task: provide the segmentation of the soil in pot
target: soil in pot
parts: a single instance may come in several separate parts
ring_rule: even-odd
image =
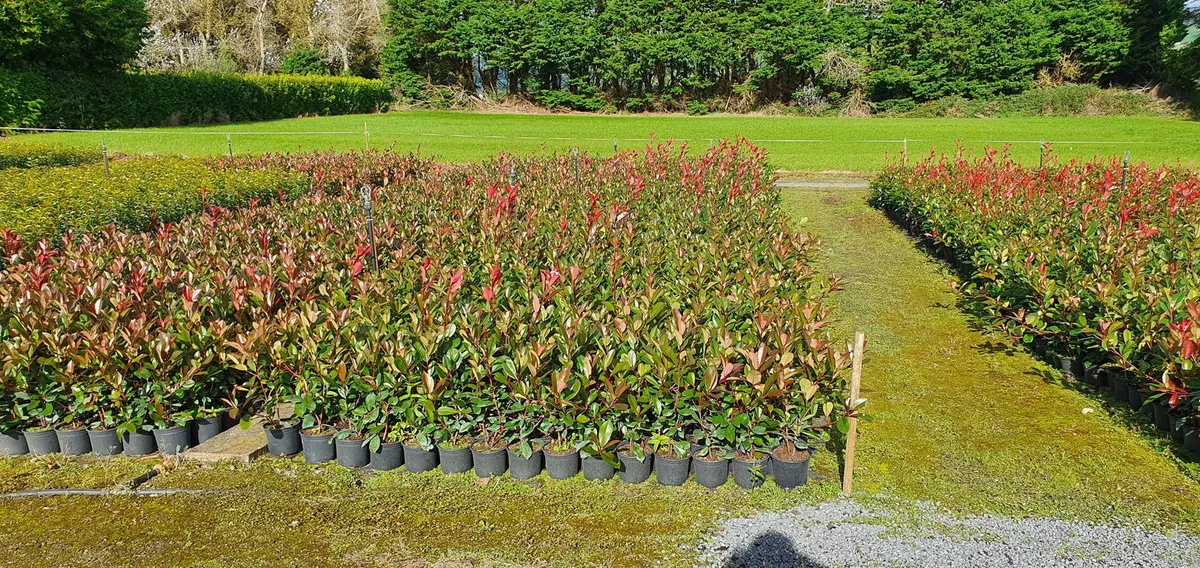
[[[149,432],[142,430],[131,432],[127,432],[120,435],[124,455],[129,456],[141,456],[151,454],[157,451],[157,446],[154,436]]]
[[[730,466],[735,483],[743,489],[751,489],[761,486],[766,480],[766,467],[769,458],[766,454],[759,452],[752,455],[740,454],[736,455]]]
[[[25,431],[24,435],[30,455],[39,456],[51,454],[60,452],[60,448],[57,435],[54,430],[40,430],[36,431]]]
[[[777,485],[784,489],[793,489],[807,483],[809,463],[812,454],[807,450],[799,449],[791,445],[781,446],[774,451],[771,456],[773,476]]]
[[[83,455],[91,452],[91,445],[89,437],[86,430],[82,428],[68,428],[56,430],[60,452],[67,456],[74,456]]]
[[[159,452],[165,455],[173,455],[181,453],[190,447],[191,435],[188,426],[177,426],[163,429],[156,429],[152,431]]]
[[[665,486],[680,486],[685,482],[689,474],[691,465],[689,455],[680,459],[675,451],[665,451],[655,454],[653,467],[658,483]]]
[[[267,448],[270,455],[277,457],[284,457],[296,455],[302,451],[302,444],[298,426],[292,425],[272,427],[265,426],[263,428],[267,441]]]
[[[369,465],[370,469],[377,471],[388,471],[397,469],[404,464],[404,456],[402,444],[394,442],[389,443],[381,443],[375,451],[370,452]]]
[[[555,452],[549,449],[544,450],[545,466],[548,475],[553,479],[563,480],[573,477],[580,472],[581,463],[579,454],[577,450],[573,450],[566,452]]]
[[[122,453],[123,447],[115,429],[101,429],[99,430],[89,430],[88,435],[93,455],[103,457],[117,455]]]
[[[201,444],[214,437],[222,431],[223,425],[221,415],[196,419],[190,422],[191,430],[192,440],[195,445]]]
[[[530,479],[538,475],[541,471],[543,467],[543,452],[540,444],[533,444],[531,452],[529,456],[522,456],[519,452],[515,451],[521,444],[515,443],[508,447],[508,460],[509,472],[512,478],[521,480]]]
[[[723,485],[727,482],[729,475],[729,458],[715,452],[710,452],[706,455],[701,456],[698,452],[693,454],[692,467],[695,479],[700,485],[710,489],[714,489]]]
[[[361,437],[349,437],[335,440],[335,451],[337,463],[342,467],[351,468],[361,468],[369,464],[369,449]]]
[[[507,449],[476,444],[471,450],[472,458],[476,475],[482,478],[502,475],[507,469]]]
[[[442,473],[447,474],[454,474],[463,473],[471,470],[473,466],[472,452],[469,446],[458,447],[446,446],[438,446],[437,452]]]
[[[15,431],[11,432],[0,432],[0,457],[5,456],[17,456],[29,454],[29,449],[23,432]]]
[[[654,456],[652,453],[646,453],[640,460],[630,453],[626,451],[622,451],[617,454],[620,462],[619,476],[622,482],[633,484],[639,484],[645,482],[649,477],[653,470]]]
[[[605,462],[602,458],[594,456],[584,456],[581,460],[582,469],[585,479],[589,481],[602,480],[606,480],[610,479],[615,475],[616,471],[615,467]]]
[[[421,473],[433,470],[438,466],[438,455],[437,451],[433,449],[427,450],[423,448],[415,442],[405,442],[403,446],[404,463],[408,472],[413,473]]]
[[[315,464],[323,463],[334,460],[336,456],[336,447],[333,441],[334,432],[330,430],[309,429],[301,432],[300,436],[302,449],[306,463]]]

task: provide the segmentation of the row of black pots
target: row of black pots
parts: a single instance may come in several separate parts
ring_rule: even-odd
[[[634,484],[644,483],[654,472],[659,484],[678,487],[692,474],[700,485],[714,489],[726,484],[731,474],[739,487],[750,488],[762,485],[768,473],[773,474],[777,484],[788,490],[806,484],[808,475],[808,459],[799,462],[785,461],[769,457],[758,460],[691,458],[673,459],[650,454],[641,459],[626,453],[619,454],[619,469],[595,456],[580,456],[579,452],[559,453],[538,450],[525,457],[510,449],[487,450],[439,447],[431,450],[399,443],[383,443],[373,452],[363,440],[337,439],[333,434],[313,435],[304,434],[296,427],[265,429],[269,454],[282,457],[303,453],[306,463],[317,464],[333,461],[347,468],[368,468],[379,471],[396,469],[404,465],[410,473],[420,473],[440,468],[445,475],[473,471],[480,477],[500,476],[507,471],[514,479],[530,479],[545,470],[552,479],[568,479],[582,472],[586,480],[606,480],[618,476],[624,482]]]
[[[116,429],[98,429],[94,430],[72,429],[44,430],[0,433],[0,456],[17,456],[29,454],[37,456],[59,453],[70,457],[87,454],[103,457],[116,455],[139,456],[151,454],[157,451],[167,455],[178,454],[213,437],[229,427],[229,422],[218,416],[190,421],[189,425],[147,431],[139,431],[118,435]]]
[[[1135,410],[1139,410],[1153,417],[1156,428],[1181,444],[1186,451],[1200,456],[1200,427],[1190,426],[1178,416],[1172,414],[1168,406],[1161,398],[1153,402],[1147,402],[1148,395],[1116,373],[1103,368],[1085,365],[1074,358],[1046,353],[1043,347],[1035,347],[1038,354],[1055,359],[1059,369],[1085,383],[1094,387],[1112,389],[1116,398],[1129,403]]]

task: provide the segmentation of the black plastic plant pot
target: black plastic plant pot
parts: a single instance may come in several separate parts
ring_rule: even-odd
[[[163,429],[156,429],[152,431],[159,452],[165,455],[174,455],[179,454],[188,449],[190,445],[191,434],[188,427],[184,426],[177,426]]]
[[[543,468],[543,453],[540,449],[532,452],[528,457],[522,456],[516,453],[510,448],[508,451],[508,464],[511,477],[521,480],[530,479],[538,475]]]
[[[195,445],[201,444],[214,437],[222,431],[222,420],[219,415],[214,417],[201,418],[191,421],[190,425],[191,429],[192,440]]]
[[[87,432],[92,450],[93,455],[104,457],[118,455],[122,453],[123,447],[120,439],[115,429],[102,429],[100,430],[90,430]]]
[[[350,439],[337,439],[335,442],[335,450],[337,463],[341,466],[348,468],[362,468],[369,464],[370,458],[369,448],[365,445],[363,440],[359,439]]]
[[[593,456],[584,456],[581,460],[583,474],[585,479],[589,481],[604,480],[612,479],[616,473],[616,469],[599,457]]]
[[[1114,396],[1119,400],[1129,401],[1130,384],[1121,378],[1114,378],[1113,381]]]
[[[723,485],[728,481],[730,466],[728,457],[715,460],[707,459],[698,456],[694,456],[692,462],[692,466],[695,479],[701,486],[711,489],[715,489]]]
[[[764,483],[766,476],[766,467],[770,459],[765,456],[756,460],[746,460],[735,458],[730,465],[730,469],[735,482],[738,486],[744,489],[752,489],[760,486]]]
[[[39,456],[51,454],[60,452],[60,448],[57,435],[54,430],[44,430],[40,431],[25,431],[24,435],[30,455]]]
[[[1169,421],[1170,431],[1170,435],[1173,440],[1181,444],[1185,444],[1185,437],[1187,430],[1185,424],[1175,416],[1171,416]]]
[[[29,454],[29,449],[23,432],[16,431],[10,432],[0,432],[0,457],[11,456],[19,456]]]
[[[313,464],[325,463],[334,460],[336,456],[336,447],[333,441],[333,433],[328,434],[310,435],[302,432],[300,435],[302,449],[306,463]]]
[[[73,430],[56,430],[60,452],[67,456],[75,456],[87,454],[92,451],[90,440],[87,431],[83,429],[77,429]]]
[[[1135,387],[1131,385],[1129,389],[1129,393],[1128,400],[1130,405],[1136,410],[1141,409],[1144,402],[1144,395]]]
[[[799,461],[783,460],[773,456],[771,457],[772,464],[773,478],[778,486],[784,489],[793,489],[807,484],[810,457]]]
[[[1168,407],[1160,401],[1151,404],[1155,425],[1162,432],[1167,433],[1171,433],[1171,418]]]
[[[507,469],[507,450],[503,449],[484,451],[472,449],[471,454],[476,475],[482,478],[502,475]]]
[[[1184,442],[1183,443],[1185,451],[1197,456],[1200,456],[1200,427],[1193,427],[1185,426]]]
[[[434,450],[426,450],[418,445],[412,446],[405,444],[403,448],[404,463],[408,472],[413,473],[421,473],[433,470],[438,466],[438,453]]]
[[[140,456],[152,454],[158,449],[153,435],[144,431],[136,431],[134,432],[127,432],[121,435],[121,441],[124,455],[131,456]]]
[[[548,475],[553,479],[561,480],[573,477],[579,473],[581,465],[580,458],[578,451],[574,451],[567,453],[554,453],[546,451],[544,455],[545,459],[545,467]]]
[[[371,470],[380,471],[388,471],[397,469],[404,464],[404,454],[402,445],[399,443],[383,443],[374,451],[370,452],[369,465]]]
[[[447,474],[455,474],[467,472],[473,468],[472,452],[469,447],[455,448],[446,448],[439,446],[437,450],[438,456],[442,473]]]
[[[1076,362],[1073,358],[1064,356],[1059,356],[1058,363],[1060,370],[1069,375],[1071,375],[1077,378],[1083,378],[1074,373]]]
[[[1098,387],[1104,386],[1104,382],[1100,375],[1100,368],[1088,366],[1083,370],[1083,381],[1087,384]]]
[[[655,472],[658,483],[665,486],[681,486],[686,480],[690,471],[690,463],[691,459],[687,457],[681,459],[666,457],[657,454],[654,459],[654,463],[653,468]]]
[[[1107,369],[1101,368],[1098,371],[1098,382],[1100,386],[1104,386],[1111,389],[1115,388],[1117,380],[1116,377],[1116,373],[1111,372]]]
[[[270,455],[277,457],[284,457],[296,455],[302,451],[302,444],[298,426],[287,426],[280,428],[264,428],[265,435],[267,440],[267,448]]]
[[[620,462],[619,476],[622,482],[633,484],[639,484],[645,482],[649,477],[653,470],[654,458],[654,454],[647,454],[640,460],[633,456],[622,452],[617,455]]]

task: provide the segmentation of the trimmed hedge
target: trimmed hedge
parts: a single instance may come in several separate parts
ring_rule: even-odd
[[[116,73],[96,75],[57,71],[13,71],[0,69],[0,125],[10,126],[91,129],[253,121],[289,118],[306,115],[331,115],[376,112],[392,102],[391,90],[382,81],[351,77],[279,75],[162,74]]]
[[[206,206],[234,208],[249,204],[253,200],[289,199],[305,191],[309,184],[305,177],[295,174],[286,174],[277,169],[257,171],[226,169],[201,162],[178,159],[138,159],[112,162],[110,176],[106,175],[103,164],[98,163],[75,167],[45,168],[7,171],[0,178],[0,229],[14,232],[27,242],[56,237],[68,229],[77,232],[92,232],[110,225],[141,232],[177,220]]]
[[[94,149],[84,149],[49,145],[36,141],[32,141],[22,137],[15,140],[5,140],[0,137],[0,170],[15,168],[36,168],[56,166],[72,166],[103,161],[102,153]]]

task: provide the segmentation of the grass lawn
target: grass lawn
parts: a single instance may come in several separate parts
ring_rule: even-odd
[[[742,135],[770,150],[772,163],[780,169],[815,171],[877,171],[889,156],[896,159],[907,137],[910,156],[922,155],[932,147],[951,153],[957,141],[975,151],[1012,142],[1012,152],[1022,160],[1038,161],[1038,140],[1052,140],[1054,152],[1064,157],[1083,158],[1132,152],[1134,159],[1156,163],[1200,165],[1200,122],[1144,117],[1048,117],[992,119],[932,119],[886,118],[854,119],[719,115],[715,116],[496,114],[461,112],[410,111],[382,114],[305,118],[256,123],[199,127],[163,128],[103,134],[103,140],[113,152],[202,155],[227,153],[226,132],[231,132],[234,153],[309,149],[361,149],[364,145],[364,122],[370,133],[371,147],[395,146],[398,151],[417,150],[449,161],[472,161],[491,157],[501,150],[524,154],[539,151],[562,151],[574,145],[599,154],[611,154],[615,137],[623,149],[643,146],[653,133],[660,139],[689,140],[693,146],[707,147],[710,140]],[[64,144],[100,147],[102,135],[93,133],[53,133],[41,139]]]

